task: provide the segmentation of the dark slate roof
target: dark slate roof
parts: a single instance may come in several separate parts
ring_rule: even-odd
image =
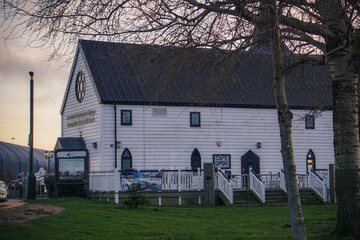
[[[58,138],[54,150],[55,151],[59,149],[66,150],[84,150],[86,149],[86,145],[83,139],[84,138],[78,137],[79,138],[71,137],[61,137],[63,138]]]
[[[3,177],[5,176],[3,175],[8,173],[16,177],[20,173],[24,173],[24,176],[26,176],[28,171],[29,155],[28,147],[18,145],[4,142],[0,141],[0,176]],[[47,164],[47,160],[44,155],[44,150],[33,148],[33,163],[34,169],[33,167],[34,172],[38,172],[41,166],[47,171],[48,167]],[[54,170],[54,163],[55,162],[51,161],[51,166]],[[0,179],[1,180],[5,179]]]
[[[250,55],[243,52],[222,52],[205,49],[189,49],[164,47],[149,45],[139,45],[81,40],[79,42],[87,62],[90,71],[101,103],[136,104],[181,105],[192,105],[275,108],[275,103],[271,78],[272,73],[271,60],[271,55],[255,53]],[[293,108],[302,108],[307,109],[315,107],[332,107],[332,102],[330,74],[327,66],[321,66],[305,65],[288,74],[286,82],[286,91],[289,105]]]

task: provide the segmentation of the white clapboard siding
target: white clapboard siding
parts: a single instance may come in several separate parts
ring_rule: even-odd
[[[70,77],[70,81],[69,91],[67,95],[66,104],[62,116],[62,137],[78,137],[82,136],[85,140],[86,146],[89,151],[91,161],[90,162],[90,169],[97,169],[101,168],[101,146],[100,142],[101,134],[100,128],[101,116],[101,108],[96,96],[90,77],[89,73],[86,68],[81,50],[77,56],[76,63],[73,70],[72,74]],[[95,114],[94,116],[95,120],[94,122],[83,125],[69,127],[68,123],[75,120],[68,120],[67,117],[77,113],[87,112],[94,110]],[[75,93],[75,84],[77,75],[80,70],[85,74],[86,90],[84,100],[80,103],[77,101]],[[98,145],[97,149],[93,149],[92,145],[95,141]],[[76,119],[80,121],[80,118]]]
[[[211,108],[199,107],[195,108],[167,106],[167,116],[152,116],[152,106],[139,106],[117,105],[117,140],[122,143],[121,148],[117,150],[118,165],[121,166],[121,153],[126,147],[130,150],[133,160],[133,168],[140,169],[179,169],[190,168],[190,160],[192,151],[197,148],[201,155],[202,162],[212,162],[213,154],[231,154],[231,170],[233,174],[241,174],[241,157],[250,149],[260,157],[260,167],[262,173],[277,172],[282,168],[282,163],[280,151],[280,139],[276,109],[226,108]],[[311,149],[315,154],[317,168],[327,168],[329,163],[333,163],[332,111],[323,112],[315,121],[315,129],[305,129],[305,123],[302,119],[307,111],[294,110],[293,132],[294,148],[294,154],[298,173],[306,173],[306,153]],[[104,148],[103,167],[111,169],[114,165],[114,150],[112,145],[114,141],[114,110],[112,105],[104,105],[103,130]],[[132,110],[132,126],[120,126],[120,109]],[[190,127],[190,112],[201,112],[201,128]],[[257,142],[261,142],[262,146],[259,150],[256,147]],[[222,142],[221,147],[217,146],[218,141]]]
[[[70,80],[69,90],[62,116],[62,137],[83,137],[90,154],[90,171],[113,170],[115,166],[115,151],[117,155],[117,166],[121,168],[121,156],[124,149],[128,148],[132,155],[134,169],[191,169],[191,155],[195,147],[200,151],[202,164],[213,161],[213,154],[231,154],[231,170],[233,174],[241,174],[241,158],[247,151],[251,150],[260,157],[260,173],[279,172],[282,167],[282,160],[280,150],[280,137],[276,109],[234,108],[168,106],[116,105],[116,126],[114,117],[115,110],[113,104],[99,104],[91,79],[91,75],[88,71],[80,50]],[[315,120],[315,129],[305,129],[304,117],[308,112],[304,110],[293,110],[293,135],[294,155],[297,167],[297,173],[306,173],[306,155],[311,148],[314,153],[316,160],[316,167],[326,169],[330,163],[334,163],[333,148],[332,111],[322,112]],[[68,115],[95,110],[95,122],[87,124],[68,128]],[[79,71],[84,71],[86,82],[86,93],[83,102],[79,103],[75,95],[75,86],[76,76]],[[132,110],[132,126],[121,126],[120,110]],[[190,127],[190,112],[201,112],[201,127]],[[115,127],[117,135],[116,141],[121,142],[121,147],[115,149]],[[93,142],[97,142],[97,150],[92,147]],[[261,149],[257,148],[257,142],[261,143]],[[221,146],[216,145],[221,141]]]

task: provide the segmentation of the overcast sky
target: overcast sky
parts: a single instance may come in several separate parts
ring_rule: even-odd
[[[60,110],[70,70],[69,64],[65,66],[63,62],[57,61],[46,61],[48,57],[48,51],[36,48],[23,47],[24,43],[20,40],[4,40],[5,34],[0,27],[0,132],[0,141],[8,142],[26,146],[28,145],[28,138],[30,126],[29,120],[30,114],[29,100],[30,96],[30,80],[29,71],[34,71],[34,107],[35,111],[34,116],[34,147],[48,150],[52,150],[56,142],[57,137],[61,136],[60,114]]]

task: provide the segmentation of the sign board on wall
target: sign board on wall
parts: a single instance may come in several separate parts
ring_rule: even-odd
[[[56,172],[57,180],[76,180],[83,179],[83,181],[86,177],[85,175],[86,169],[87,151],[59,151],[57,152],[56,153]]]
[[[121,190],[122,192],[126,192],[130,190],[131,188],[135,187],[139,187],[143,190],[148,190],[161,191],[162,187],[162,172],[160,171],[133,171],[129,172],[121,172],[120,179]]]
[[[85,159],[83,158],[68,158],[70,159],[64,158],[59,158],[59,179],[84,179],[85,177]]]
[[[86,186],[86,194],[88,198],[88,150],[64,150],[60,149],[55,151],[55,198],[57,198],[58,192],[58,185],[77,185],[81,184]]]
[[[229,154],[213,154],[213,158],[214,168],[229,169],[231,168],[231,155]]]
[[[67,126],[70,127],[82,126],[88,124],[95,122],[95,115],[96,111],[94,110],[88,110],[82,112],[71,114],[66,116],[67,122],[68,120]]]

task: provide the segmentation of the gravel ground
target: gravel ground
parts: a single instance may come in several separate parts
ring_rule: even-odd
[[[65,209],[60,207],[51,205],[41,204],[32,204],[26,203],[20,200],[10,199],[5,202],[0,202],[0,225],[25,224],[29,220],[38,218],[51,215],[52,214],[59,214]]]

